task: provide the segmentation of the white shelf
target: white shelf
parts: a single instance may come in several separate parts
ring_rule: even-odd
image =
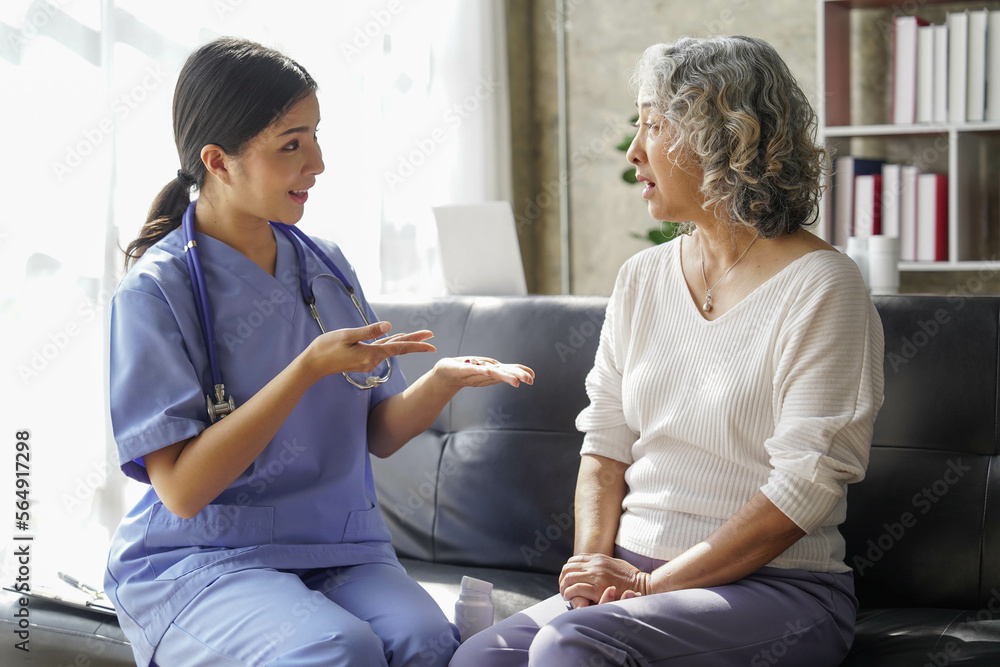
[[[1000,261],[959,261],[953,262],[949,261],[945,262],[899,262],[899,270],[903,272],[951,272],[962,271],[966,272],[977,271],[981,271],[1000,272]]]
[[[975,123],[949,124],[913,124],[909,125],[897,124],[863,125],[829,126],[824,128],[823,135],[828,137],[890,136],[932,134],[945,134],[952,131],[961,132],[995,132],[1000,131],[1000,122],[979,122]]]
[[[851,104],[852,78],[860,74],[851,68],[882,67],[888,63],[857,64],[851,44],[853,11],[860,9],[891,9],[893,14],[912,13],[908,7],[897,0],[817,0],[818,70],[819,92],[817,106],[819,121],[817,137],[824,146],[846,156],[854,148],[864,157],[881,157],[895,163],[914,164],[924,170],[948,174],[948,262],[900,262],[899,269],[906,272],[1000,272],[1000,261],[978,261],[970,258],[996,255],[993,248],[999,231],[987,227],[982,215],[987,211],[995,226],[998,166],[996,155],[1000,154],[1000,122],[994,121],[952,123],[850,125],[850,118],[857,109]],[[931,0],[917,3],[921,9],[941,16],[945,12],[965,8],[959,0]],[[833,221],[825,218],[827,209],[821,212],[820,235],[826,237],[831,233]],[[854,147],[854,139],[881,139]],[[1000,9],[1000,0],[988,0],[989,9]],[[984,239],[988,239],[989,247],[983,247]],[[824,193],[824,207],[827,201],[828,193]]]

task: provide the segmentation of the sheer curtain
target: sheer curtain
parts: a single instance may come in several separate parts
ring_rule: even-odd
[[[32,576],[36,583],[50,583],[59,569],[99,584],[109,535],[139,489],[120,475],[106,407],[107,305],[122,272],[122,248],[134,237],[155,194],[179,168],[171,130],[171,100],[179,69],[192,49],[218,35],[243,35],[279,49],[302,63],[318,82],[322,117],[319,134],[326,164],[300,224],[307,233],[337,241],[354,264],[367,292],[441,293],[431,205],[510,198],[510,152],[503,2],[488,0],[365,0],[350,2],[228,0],[151,3],[144,0],[5,0],[0,6],[0,122],[6,131],[2,183],[6,214],[0,217],[0,330],[5,349],[0,438],[7,462],[0,476],[0,495],[14,512],[17,432],[30,431],[29,526],[7,532],[32,537]],[[9,586],[16,569],[13,534],[0,545],[0,578]]]

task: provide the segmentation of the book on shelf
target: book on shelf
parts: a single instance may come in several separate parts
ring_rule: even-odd
[[[911,165],[903,165],[900,169],[900,192],[899,200],[900,222],[899,236],[900,242],[900,260],[905,261],[916,261],[917,255],[917,188],[919,172],[918,167]]]
[[[974,122],[984,121],[985,117],[986,92],[987,35],[988,9],[972,11],[968,12],[967,61],[966,121]]]
[[[917,187],[917,261],[948,261],[948,177],[944,174],[928,173],[919,175]]]
[[[918,27],[916,71],[916,99],[915,122],[920,123],[929,123],[933,121],[934,80],[934,50],[935,26],[929,25],[923,25]]]
[[[881,230],[884,235],[900,237],[900,191],[901,165],[897,164],[887,163],[882,166],[881,181]]]
[[[833,209],[833,226],[831,243],[842,245],[846,244],[847,240],[854,232],[854,196],[855,176],[880,173],[884,160],[861,158],[845,155],[836,158],[832,197]]]
[[[932,26],[934,35],[933,64],[932,120],[936,123],[947,123],[948,119],[948,25],[936,25]]]
[[[968,24],[968,12],[954,12],[947,15],[949,57],[948,85],[949,89],[948,102],[948,121],[954,123],[963,123],[966,119],[967,87]]]
[[[927,21],[915,16],[894,16],[893,21],[892,84],[892,119],[894,124],[913,124],[916,119],[917,88],[918,36],[918,27],[928,25]]]
[[[855,177],[854,216],[853,236],[863,238],[882,234],[881,218],[882,180],[881,173],[873,174],[859,175]]]
[[[1000,121],[1000,10],[989,11],[987,30],[987,65],[986,69],[987,77],[986,91],[987,95],[986,106],[986,121]]]

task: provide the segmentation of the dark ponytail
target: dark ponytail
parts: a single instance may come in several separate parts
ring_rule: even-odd
[[[140,233],[125,249],[126,270],[150,247],[178,227],[189,202],[189,190],[192,185],[200,189],[204,186],[206,169],[200,154],[205,145],[216,144],[230,156],[239,156],[250,140],[316,89],[316,82],[298,63],[277,51],[248,40],[233,38],[220,38],[202,46],[189,56],[179,75],[173,102],[173,130],[181,165],[176,178],[164,187],[154,201]]]
[[[176,178],[166,185],[157,196],[150,209],[145,223],[137,236],[127,247],[125,251],[125,263],[126,269],[140,257],[147,248],[166,236],[169,232],[180,226],[182,217],[189,203],[189,190]]]

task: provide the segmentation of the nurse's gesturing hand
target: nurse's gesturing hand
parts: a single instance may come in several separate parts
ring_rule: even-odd
[[[379,338],[391,330],[389,322],[377,322],[365,327],[335,330],[319,336],[310,344],[305,353],[308,366],[319,377],[342,372],[371,373],[387,358],[417,352],[433,352],[437,348],[425,341],[433,336],[432,331],[424,330],[408,333],[401,333],[383,338]]]
[[[515,387],[522,383],[533,384],[535,372],[530,368],[521,364],[501,363],[488,357],[458,357],[441,359],[435,364],[434,371],[440,375],[443,380],[459,387],[484,387],[503,382]]]
[[[318,337],[277,376],[229,415],[209,426],[197,436],[167,446],[145,455],[144,462],[151,481],[162,502],[177,516],[190,519],[223,491],[247,469],[272,439],[306,391],[322,377],[341,372],[371,372],[387,357],[422,351],[435,351],[434,346],[424,341],[433,335],[430,331],[397,334],[384,339],[372,340],[388,332],[391,327],[388,322],[378,322],[365,327],[332,331]]]
[[[472,356],[440,359],[433,368],[415,381],[401,393],[385,399],[370,411],[368,423],[369,451],[375,456],[388,457],[431,425],[445,405],[464,387],[482,387],[504,382],[516,388],[522,383],[533,384],[535,371],[520,364],[504,364],[488,357]]]

